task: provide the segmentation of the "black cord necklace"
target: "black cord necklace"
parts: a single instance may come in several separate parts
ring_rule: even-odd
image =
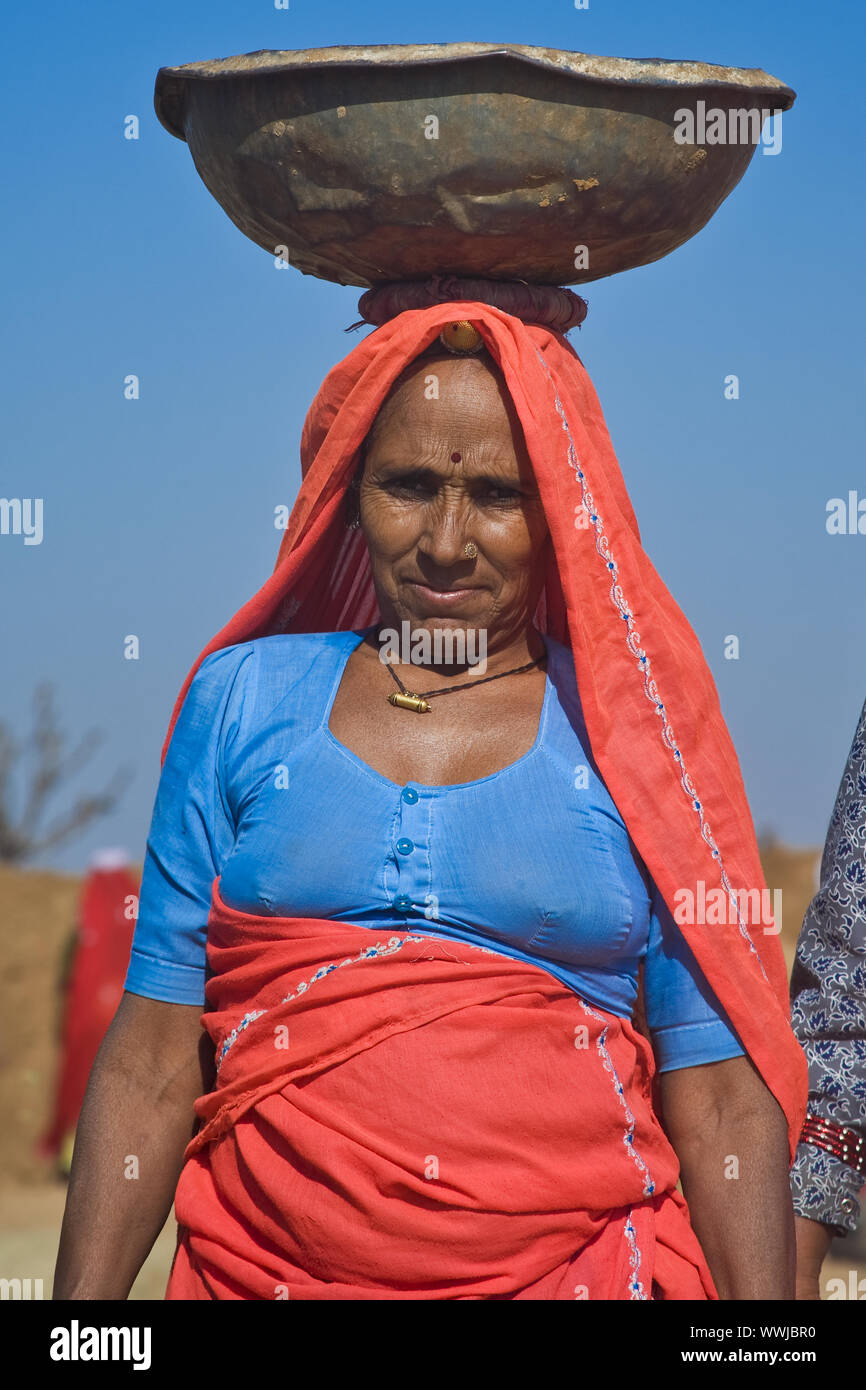
[[[396,707],[411,710],[418,713],[429,712],[430,706],[428,702],[430,698],[453,693],[515,674],[523,673],[543,664],[546,659],[543,655],[530,662],[506,671],[453,686],[417,693],[408,690],[390,663],[385,663],[392,675],[399,689],[387,696],[388,702]]]

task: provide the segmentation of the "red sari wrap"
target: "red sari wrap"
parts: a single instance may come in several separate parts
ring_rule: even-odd
[[[340,922],[248,917],[222,904],[216,883],[210,921],[207,1027],[221,1059],[216,1088],[196,1104],[203,1126],[191,1143],[176,1198],[180,1238],[168,1298],[708,1298],[716,1293],[676,1186],[678,1162],[651,1109],[652,1049],[630,1023],[583,1002],[545,971],[485,950],[408,931],[376,933]],[[755,1065],[786,1116],[793,1159],[807,1100],[806,1060],[790,1028],[784,960],[775,929],[748,920],[746,891],[759,903],[765,884],[739,766],[697,638],[643,550],[636,521],[593,386],[566,338],[479,302],[460,301],[402,313],[370,334],[330,372],[311,407],[302,436],[303,481],[272,576],[201,654],[270,633],[361,628],[377,619],[364,535],[344,527],[344,498],[364,438],[395,377],[455,318],[472,320],[499,365],[518,414],[550,528],[554,551],[536,623],[572,649],[591,752],[639,852],[678,923],[681,891],[728,905],[680,928]]]
[[[210,934],[210,1012],[204,1016],[219,1062],[219,1086],[196,1105],[203,1126],[191,1143],[175,1201],[182,1236],[168,1294],[173,1298],[268,1299],[642,1299],[714,1297],[713,1285],[676,1184],[677,1160],[651,1109],[652,1049],[628,1021],[587,1005],[546,971],[470,944],[315,920],[252,917],[223,905],[215,886]]]

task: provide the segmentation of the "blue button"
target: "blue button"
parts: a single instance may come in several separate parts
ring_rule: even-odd
[[[399,853],[403,855],[409,855],[415,848],[414,843],[411,839],[403,837],[396,842],[396,847]]]
[[[402,799],[409,804],[415,804],[419,799],[419,794],[413,787],[405,787],[402,792]]]
[[[410,897],[406,895],[399,895],[394,899],[393,904],[394,909],[401,913],[408,913],[412,908],[412,901]]]

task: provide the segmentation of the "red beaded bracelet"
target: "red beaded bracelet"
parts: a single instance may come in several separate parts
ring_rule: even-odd
[[[809,1143],[830,1153],[862,1176],[866,1176],[866,1139],[855,1130],[840,1126],[808,1113],[801,1134],[801,1141]]]

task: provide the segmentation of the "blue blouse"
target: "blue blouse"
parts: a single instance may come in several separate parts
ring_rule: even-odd
[[[381,932],[395,928],[466,941],[542,967],[593,1005],[630,1018],[636,997],[639,963],[645,959],[645,1007],[660,1071],[739,1056],[744,1051],[639,856],[590,755],[570,650],[548,637],[545,693],[536,741],[528,752],[498,772],[471,782],[434,786],[413,781],[401,786],[380,775],[335,738],[327,723],[348,658],[364,634],[349,632],[271,636],[221,650],[202,662],[184,702],[161,775],[147,848],[127,991],[170,1002],[203,1005],[208,912],[215,877],[225,904],[251,914],[339,919]]]

